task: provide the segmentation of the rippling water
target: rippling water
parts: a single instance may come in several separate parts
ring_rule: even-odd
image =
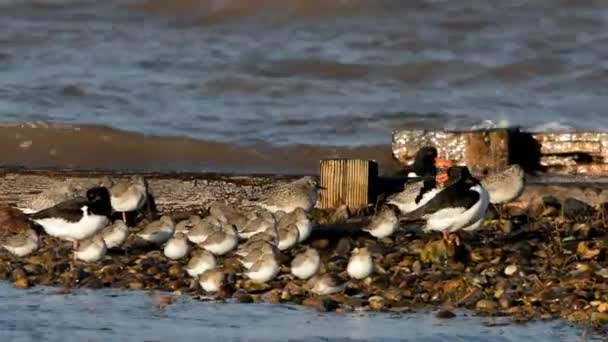
[[[0,308],[0,335],[3,341],[125,341],[129,340],[146,341],[382,341],[477,341],[564,341],[570,342],[599,340],[590,334],[558,322],[541,322],[522,325],[502,325],[503,320],[495,318],[480,318],[459,314],[457,318],[446,320],[437,319],[431,314],[414,315],[380,314],[348,314],[320,313],[312,309],[283,305],[249,304],[220,304],[196,301],[185,297],[160,311],[153,296],[145,292],[110,290],[79,290],[66,294],[52,288],[36,287],[26,291],[14,289],[9,283],[1,282],[0,287],[0,298],[3,304]]]
[[[533,0],[490,3],[486,1],[312,0],[145,0],[139,1],[1,0],[0,5],[0,117],[11,122],[42,120],[76,124],[89,123],[151,134],[188,136],[207,141],[244,144],[264,142],[276,145],[384,145],[390,142],[390,130],[402,127],[452,128],[486,124],[489,119],[495,124],[521,125],[531,128],[556,128],[606,129],[608,39],[608,9],[601,0]]]

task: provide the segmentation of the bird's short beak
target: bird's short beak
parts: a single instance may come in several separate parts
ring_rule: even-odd
[[[446,169],[450,167],[454,166],[454,164],[452,161],[445,159],[444,159],[437,157],[435,160],[436,167],[443,169]]]

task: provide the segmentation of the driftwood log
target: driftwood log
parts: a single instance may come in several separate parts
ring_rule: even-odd
[[[294,180],[300,176],[259,175],[183,174],[143,174],[148,181],[157,209],[161,212],[183,212],[201,210],[214,201],[221,201],[238,207],[251,206],[250,200],[257,198],[269,187]],[[0,175],[0,202],[20,207],[25,206],[32,198],[46,189],[59,187],[62,183],[69,182],[83,189],[99,184],[104,175],[117,179],[130,176],[131,174],[107,172],[92,172],[33,170],[4,170]],[[608,184],[594,183],[580,183],[550,184],[530,183],[517,201],[512,204],[522,207],[526,207],[536,200],[541,199],[545,196],[553,196],[560,200],[574,198],[595,206],[608,202]]]

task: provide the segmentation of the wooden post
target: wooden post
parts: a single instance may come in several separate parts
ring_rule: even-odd
[[[485,171],[494,171],[503,169],[507,167],[509,162],[509,131],[505,129],[498,130],[477,131],[466,134],[466,140],[464,158],[465,164],[475,173],[482,173]]]
[[[342,205],[346,205],[351,209],[357,209],[365,207],[370,203],[374,201],[375,195],[373,187],[377,178],[378,170],[376,162],[368,160],[329,159],[320,161],[320,172],[321,186],[325,188],[321,193],[321,208],[325,209],[336,208]]]

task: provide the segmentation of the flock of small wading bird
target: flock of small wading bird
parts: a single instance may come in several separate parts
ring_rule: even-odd
[[[208,294],[217,291],[225,284],[226,276],[218,259],[231,253],[239,257],[244,270],[240,275],[256,283],[268,282],[278,276],[281,268],[279,254],[295,246],[305,243],[315,226],[309,214],[318,201],[321,188],[314,177],[304,177],[295,181],[272,188],[254,202],[258,208],[249,212],[218,202],[211,204],[205,217],[194,215],[177,223],[169,216],[165,215],[145,226],[135,237],[143,242],[161,248],[168,259],[176,260],[189,258],[185,269]],[[105,257],[107,250],[120,248],[130,234],[126,212],[143,211],[150,199],[148,184],[142,176],[135,176],[115,183],[106,177],[99,186],[88,189],[85,196],[73,192],[49,191],[32,200],[29,208],[17,208],[6,206],[0,208],[0,246],[20,258],[38,250],[41,235],[45,234],[72,242],[74,262],[95,262]],[[386,197],[363,230],[380,240],[391,235],[406,223],[417,222],[423,231],[439,231],[447,243],[459,244],[458,232],[476,230],[482,226],[489,204],[502,204],[513,200],[523,192],[525,175],[519,166],[513,165],[503,171],[486,176],[481,181],[470,174],[467,166],[455,166],[449,161],[438,158],[435,147],[423,147],[418,152],[403,190]],[[320,253],[310,246],[304,246],[301,252],[292,258],[289,267],[290,273],[283,276],[306,280],[305,288],[316,295],[328,295],[344,290],[344,277],[322,272]],[[373,259],[367,248],[353,248],[345,271],[352,279],[360,280],[369,277],[374,271]],[[122,218],[111,222],[114,213],[122,213]]]

